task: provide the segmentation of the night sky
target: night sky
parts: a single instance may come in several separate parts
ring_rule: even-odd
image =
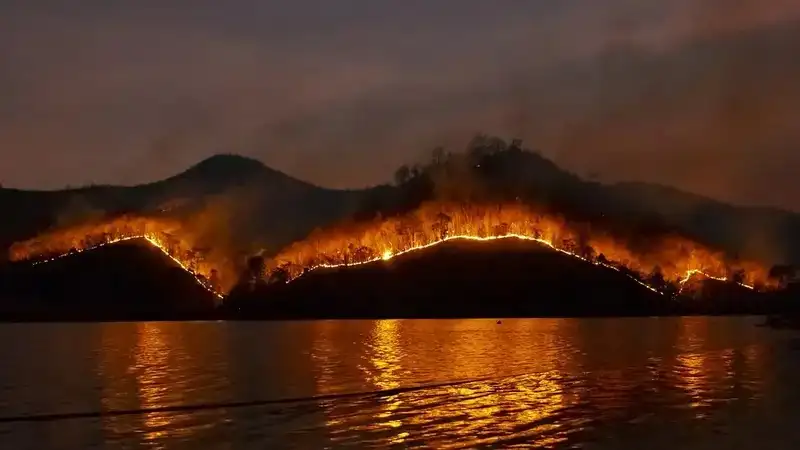
[[[214,153],[233,152],[251,156],[292,175],[327,187],[360,187],[389,180],[396,165],[418,159],[436,144],[458,149],[477,131],[519,138],[578,174],[596,174],[602,181],[637,180],[657,182],[739,203],[775,205],[800,211],[800,0],[333,0],[192,0],[82,1],[13,0],[0,3],[0,180],[5,186],[45,189],[88,183],[132,184],[167,177]]]

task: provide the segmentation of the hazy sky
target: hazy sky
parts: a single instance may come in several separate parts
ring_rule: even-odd
[[[13,0],[0,3],[0,182],[14,187],[51,188],[90,182],[131,184],[166,177],[216,152],[234,152],[253,156],[280,170],[327,187],[357,187],[389,180],[395,167],[420,156],[438,143],[459,148],[477,131],[518,138],[580,174],[598,172],[602,179],[654,181],[742,203],[773,204],[800,210],[800,5],[799,0],[281,0],[81,0]]]

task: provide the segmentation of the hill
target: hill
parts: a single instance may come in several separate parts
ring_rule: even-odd
[[[261,286],[251,291],[244,287],[234,290],[225,301],[225,308],[234,317],[267,319],[306,318],[437,317],[505,317],[520,316],[644,314],[658,305],[666,306],[666,298],[638,284],[621,273],[589,264],[534,243],[514,240],[501,240],[490,243],[467,241],[452,241],[399,256],[390,260],[354,266],[312,271],[287,284],[277,283]]]
[[[0,188],[0,207],[7,211],[14,211],[0,225],[0,246],[7,248],[14,242],[30,238],[54,227],[62,227],[126,215],[162,215],[171,218],[192,218],[200,214],[206,217],[213,217],[213,223],[202,224],[213,240],[233,238],[234,242],[224,244],[239,248],[254,246],[277,249],[293,240],[301,238],[315,227],[345,217],[353,211],[360,192],[323,189],[295,179],[265,166],[256,160],[234,155],[218,155],[207,159],[179,174],[164,180],[136,186],[94,186],[56,191],[30,191]],[[235,228],[236,233],[227,233]]]
[[[131,240],[63,257],[48,263],[34,265],[26,263],[9,264],[0,271],[0,320],[130,320],[179,319],[207,316],[215,307],[215,296],[195,281],[194,277],[161,252],[142,240]]]
[[[773,263],[800,264],[800,239],[794,231],[800,227],[798,214],[767,208],[738,207],[669,188],[643,183],[624,183],[608,185],[585,180],[562,169],[539,153],[522,149],[521,143],[478,135],[462,154],[453,154],[435,148],[428,162],[399,168],[395,184],[350,191],[324,189],[295,179],[251,159],[233,155],[219,155],[208,159],[171,178],[144,185],[127,187],[103,186],[47,192],[0,189],[0,207],[13,212],[0,226],[0,242],[5,246],[53,227],[126,213],[163,215],[192,222],[208,235],[208,243],[232,249],[238,259],[258,248],[269,256],[290,243],[305,237],[314,229],[350,218],[373,218],[376,214],[391,215],[412,209],[431,199],[454,199],[511,200],[532,203],[557,213],[629,234],[648,234],[677,231],[695,240],[723,249],[728,254]],[[202,221],[196,219],[197,213],[204,213]]]
[[[800,237],[793,231],[800,227],[800,216],[790,212],[769,208],[735,206],[663,186],[644,183],[628,183],[606,184],[585,180],[561,168],[537,152],[523,149],[518,141],[509,144],[496,138],[478,136],[462,154],[451,154],[439,149],[434,151],[429,162],[411,167],[400,168],[396,176],[399,185],[393,193],[370,196],[370,207],[386,215],[412,210],[431,198],[493,202],[514,201],[531,204],[572,220],[588,222],[594,227],[612,230],[622,235],[647,237],[675,233],[722,251],[734,258],[754,259],[769,264],[800,264]]]
[[[288,283],[259,283],[252,288],[240,284],[221,302],[185,270],[144,240],[134,239],[72,254],[41,264],[20,263],[7,265],[0,270],[0,321],[68,321],[238,319],[255,320],[357,318],[514,317],[585,316],[627,316],[687,314],[771,314],[797,311],[793,298],[774,294],[763,294],[728,283],[699,279],[692,281],[694,295],[673,297],[656,293],[635,279],[635,274],[591,264],[530,241],[504,239],[488,242],[453,240],[384,261],[346,267],[313,270]]]
[[[629,316],[687,314],[759,314],[786,310],[786,299],[767,299],[766,295],[715,280],[698,281],[702,286],[696,297],[662,295],[633,280],[629,274],[585,262],[531,242],[505,238],[491,243],[454,240],[388,260],[353,266],[311,271],[290,282],[237,287],[223,302],[224,317],[235,319],[412,318],[471,317]]]

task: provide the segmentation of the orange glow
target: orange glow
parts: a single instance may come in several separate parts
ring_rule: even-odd
[[[633,249],[626,240],[592,228],[585,224],[570,223],[558,216],[543,213],[519,204],[489,206],[457,203],[429,203],[406,215],[346,225],[314,232],[308,238],[292,244],[266,263],[268,273],[281,269],[285,271],[290,282],[310,270],[358,265],[390,260],[400,255],[455,240],[490,241],[501,239],[515,239],[535,242],[559,252],[605,268],[622,272],[634,281],[654,291],[660,292],[646,280],[658,268],[667,282],[671,282],[683,288],[694,276],[703,276],[725,282],[732,267],[744,272],[743,286],[751,288],[759,284],[770,288],[774,283],[767,277],[768,271],[764,266],[754,262],[738,261],[733,265],[723,254],[681,237],[666,236],[649,243],[646,249]],[[234,256],[218,250],[197,250],[198,245],[191,232],[178,221],[164,218],[124,216],[107,222],[91,223],[52,231],[26,241],[15,243],[10,249],[9,256],[12,261],[35,260],[37,264],[124,240],[143,239],[160,250],[188,272],[202,285],[219,297],[235,283]],[[210,282],[214,269],[217,273],[216,283]]]
[[[161,251],[183,269],[193,275],[198,283],[220,298],[223,288],[232,284],[232,280],[219,279],[221,285],[215,286],[211,281],[212,269],[222,273],[218,268],[226,262],[217,260],[212,261],[199,251],[195,250],[195,243],[180,222],[164,218],[154,218],[131,216],[123,216],[113,220],[96,223],[90,223],[51,231],[31,239],[13,244],[9,251],[9,259],[13,261],[30,260],[38,260],[34,264],[49,262],[69,255],[95,249],[110,244],[137,239],[142,239]]]
[[[311,270],[358,265],[389,260],[400,255],[454,240],[490,241],[500,239],[516,239],[536,242],[567,255],[617,271],[630,270],[629,277],[651,289],[656,290],[643,282],[656,268],[660,269],[665,280],[682,286],[696,274],[726,282],[730,268],[741,269],[744,273],[743,286],[750,288],[757,284],[769,285],[767,268],[757,263],[738,261],[734,266],[723,254],[681,237],[673,236],[664,237],[655,241],[646,250],[633,250],[624,240],[586,226],[567,223],[562,217],[541,213],[520,204],[487,206],[450,203],[430,203],[407,215],[318,231],[304,240],[291,245],[267,263],[267,271],[285,270],[290,281]]]

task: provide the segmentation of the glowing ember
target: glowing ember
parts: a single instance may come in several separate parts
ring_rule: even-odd
[[[569,225],[561,218],[539,213],[520,205],[484,207],[480,205],[446,204],[427,204],[410,215],[316,232],[303,241],[291,245],[268,263],[267,271],[285,270],[287,280],[291,281],[312,270],[358,265],[390,260],[396,256],[423,249],[451,240],[490,241],[500,239],[514,239],[533,241],[570,256],[623,273],[638,283],[656,292],[661,292],[645,281],[659,277],[682,288],[692,276],[699,275],[725,282],[732,267],[722,254],[680,237],[667,237],[655,242],[646,250],[634,251],[621,240],[597,231]],[[739,262],[734,267],[743,272],[743,286],[753,289],[756,283],[767,285],[767,270],[757,263]]]

